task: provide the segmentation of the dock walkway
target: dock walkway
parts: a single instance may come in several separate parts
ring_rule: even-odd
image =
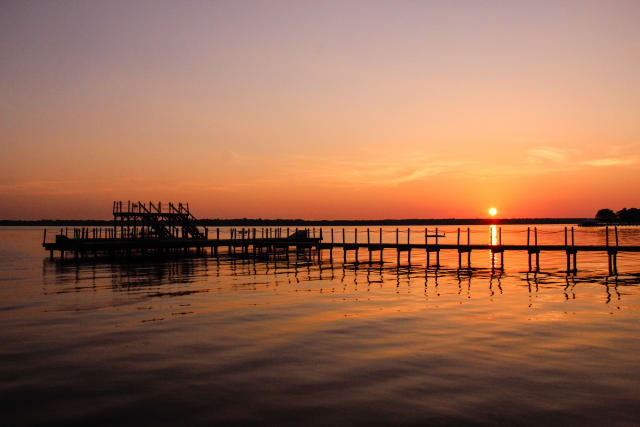
[[[377,253],[375,262],[382,262],[384,250],[396,251],[398,266],[402,252],[406,252],[409,266],[412,252],[425,250],[427,261],[427,269],[431,267],[431,255],[435,255],[435,267],[440,268],[440,251],[453,251],[458,253],[458,268],[463,269],[462,256],[467,255],[466,268],[471,268],[471,252],[476,251],[489,251],[494,259],[499,256],[498,269],[504,270],[504,252],[515,251],[528,252],[529,271],[540,271],[539,253],[553,251],[566,253],[567,272],[577,272],[577,254],[581,252],[601,252],[607,254],[609,275],[617,274],[617,254],[623,252],[640,252],[640,246],[618,245],[618,227],[613,230],[614,239],[609,240],[610,230],[606,227],[606,245],[575,245],[574,228],[564,230],[564,244],[539,245],[537,228],[527,228],[526,244],[502,244],[502,230],[498,227],[496,235],[492,233],[487,244],[471,243],[469,227],[465,230],[457,229],[457,243],[441,243],[439,239],[446,237],[435,228],[430,235],[429,229],[425,228],[423,242],[411,242],[410,229],[406,229],[406,241],[400,242],[400,230],[395,228],[395,242],[384,241],[382,228],[373,233],[366,228],[366,241],[358,241],[359,232],[354,228],[353,241],[348,241],[344,227],[336,240],[333,228],[326,240],[323,235],[323,230],[278,228],[233,228],[223,237],[219,228],[198,227],[186,204],[168,205],[164,210],[161,204],[128,204],[124,210],[122,202],[114,202],[114,226],[107,228],[89,228],[61,229],[53,241],[48,241],[45,228],[42,246],[49,252],[53,261],[55,251],[60,254],[59,260],[65,261],[65,254],[73,254],[73,260],[82,259],[148,257],[172,257],[190,255],[217,257],[223,255],[250,257],[289,257],[290,253],[321,261],[323,252],[328,252],[330,263],[334,261],[333,252],[335,248],[342,252],[343,262],[347,264],[347,254],[352,251],[356,264],[361,251],[368,253],[368,262],[373,263],[373,255]],[[466,243],[460,240],[466,234]]]

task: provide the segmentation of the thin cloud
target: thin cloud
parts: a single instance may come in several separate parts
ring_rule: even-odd
[[[636,163],[636,159],[611,158],[603,158],[582,162],[581,164],[590,166],[599,167],[621,166],[626,165],[630,165]]]
[[[367,184],[381,186],[391,186],[419,180],[432,176],[445,173],[459,167],[463,163],[459,162],[445,162],[435,163],[428,167],[414,167],[409,165],[405,166],[401,162],[397,163],[377,163],[356,162],[349,164],[341,162],[340,166],[332,175],[340,180],[346,181],[355,184]]]
[[[541,148],[530,149],[527,153],[530,158],[544,159],[553,161],[560,162],[564,161],[566,157],[565,153],[559,150],[553,148],[543,147],[539,147]]]
[[[5,184],[0,184],[0,194],[6,194],[19,193],[39,195],[70,195],[83,193],[85,191],[78,188],[81,184],[81,181],[73,180],[36,180],[34,181],[28,181]]]
[[[420,180],[432,176],[448,172],[460,167],[464,163],[459,161],[435,161],[434,159],[426,160],[422,157],[405,155],[400,158],[391,159],[387,161],[348,160],[326,158],[319,162],[317,158],[295,156],[282,160],[277,170],[281,171],[278,176],[283,180],[290,181],[292,175],[297,177],[297,180],[327,187],[360,187],[364,185],[381,186],[393,186]]]

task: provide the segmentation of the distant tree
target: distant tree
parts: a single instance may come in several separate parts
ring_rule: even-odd
[[[624,209],[618,210],[616,214],[620,222],[627,222],[628,220],[628,213],[627,208],[622,208]]]
[[[626,209],[628,208],[624,208],[616,213],[619,221],[625,223],[640,223],[640,209],[634,208]]]
[[[609,209],[600,209],[596,214],[595,218],[599,221],[606,222],[613,222],[617,220],[617,216],[615,212],[613,210]]]

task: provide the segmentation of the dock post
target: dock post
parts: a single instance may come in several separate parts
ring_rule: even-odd
[[[468,227],[467,230],[467,252],[468,256],[467,257],[468,265],[468,269],[471,269],[471,257],[470,238],[470,227]]]
[[[499,230],[498,243],[499,241],[500,253],[500,270],[503,271],[504,271],[504,251],[502,248],[501,229],[501,227],[499,227],[498,232]]]
[[[399,267],[400,263],[400,259],[399,240],[399,230],[400,229],[396,228],[396,244],[397,260],[397,264]]]
[[[426,257],[426,268],[428,269],[430,265],[430,254],[428,246],[428,228],[425,228],[425,239]]]
[[[331,238],[330,255],[330,263],[333,264],[333,255],[334,237],[334,231],[332,227],[331,230]]]
[[[460,227],[458,227],[457,230],[457,242],[458,260],[458,269],[461,269],[461,259],[460,240]]]
[[[382,227],[379,227],[381,228],[377,231],[379,232],[378,239],[378,243],[380,243],[380,268],[382,268],[383,261],[382,254],[382,253],[384,250],[382,246]]]
[[[569,274],[571,270],[570,257],[570,252],[568,248],[568,236],[567,232],[568,232],[566,225],[564,228],[564,244],[565,248],[566,256],[567,274]]]
[[[539,271],[539,258],[538,241],[537,227],[534,227],[534,242],[536,250],[536,271]]]
[[[410,228],[407,228],[407,242],[408,262],[409,267],[411,264],[411,255],[410,236]]]
[[[577,268],[577,252],[575,248],[575,243],[574,228],[572,225],[571,230],[571,234],[573,258],[573,272],[577,274],[578,269]]]
[[[357,239],[358,235],[357,228],[354,228],[354,232],[355,252],[355,261],[357,265],[359,263],[358,256],[359,249],[357,243]]]
[[[490,227],[490,234],[489,243],[491,254],[491,262],[492,274],[495,267],[495,256],[493,236],[493,227]]]
[[[342,230],[343,256],[343,263],[346,264],[347,258],[347,252],[345,238],[345,230],[343,226]]]
[[[372,253],[370,243],[370,230],[371,229],[367,228],[367,246],[369,254],[369,264],[373,263],[372,262]]]
[[[529,247],[530,245],[530,240],[529,236],[531,231],[531,227],[527,227],[527,253],[529,260],[529,271],[531,271],[531,248]]]
[[[382,235],[382,227],[380,227],[379,230],[379,235],[380,253],[380,262],[382,268],[383,260],[383,248],[382,244],[383,240]]]
[[[608,249],[607,248],[608,262],[608,270],[609,276],[613,275],[613,256],[610,250]]]
[[[613,273],[617,275],[618,273],[618,227],[616,224],[615,228],[616,234],[616,250],[613,254]]]
[[[436,255],[436,268],[439,269],[440,267],[439,256],[440,250],[438,244],[438,229],[437,226],[435,232],[436,246],[436,250],[437,248]]]

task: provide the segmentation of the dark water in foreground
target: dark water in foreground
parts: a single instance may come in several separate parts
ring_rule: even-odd
[[[564,254],[541,256],[542,273],[527,275],[525,254],[506,254],[506,273],[491,272],[489,253],[473,253],[473,272],[456,271],[457,254],[442,255],[440,271],[424,268],[424,255],[414,251],[411,268],[395,266],[395,253],[388,251],[385,265],[327,264],[309,263],[303,260],[273,263],[211,258],[130,264],[59,264],[48,262],[41,247],[42,229],[0,229],[0,424],[155,425],[268,424],[291,425],[375,425],[398,424],[639,425],[640,416],[640,254],[619,256],[620,277],[606,277],[606,254],[578,255],[579,274],[569,277],[563,272]],[[601,230],[579,231],[579,243],[596,243],[603,239]],[[622,230],[624,244],[640,243],[637,229]],[[560,227],[539,227],[551,240]],[[505,234],[506,243],[523,236]],[[474,227],[475,232],[487,234],[486,227]]]

